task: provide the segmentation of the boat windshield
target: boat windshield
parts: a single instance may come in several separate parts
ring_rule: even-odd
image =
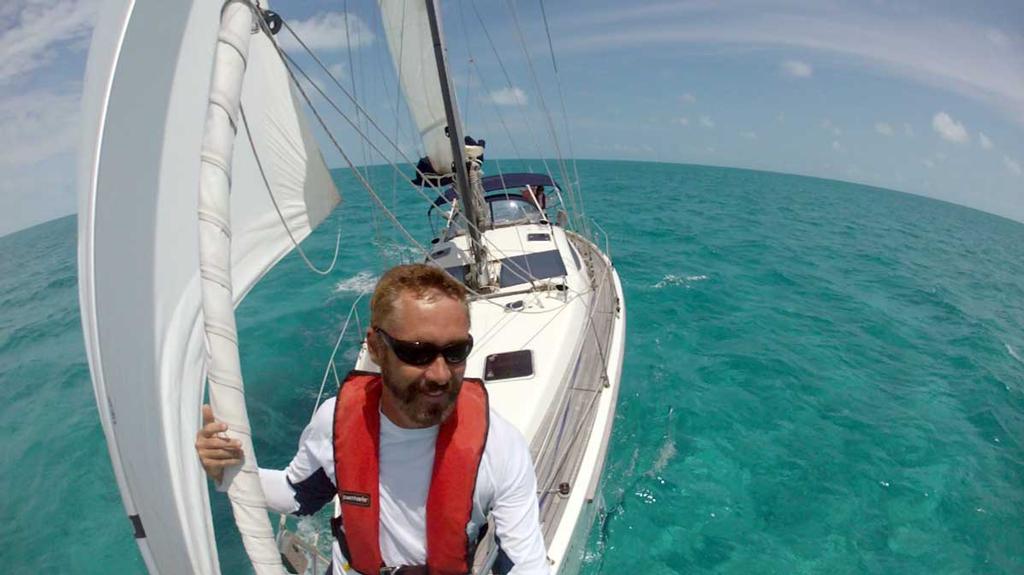
[[[497,226],[516,223],[539,223],[543,218],[541,213],[535,205],[521,198],[511,197],[500,197],[495,199],[488,198],[488,204],[490,208],[492,225]]]
[[[491,227],[499,227],[509,225],[529,223],[541,223],[546,218],[535,205],[519,195],[507,194],[501,194],[485,198],[490,212]],[[448,238],[465,232],[464,219],[457,218],[452,221],[449,229]]]

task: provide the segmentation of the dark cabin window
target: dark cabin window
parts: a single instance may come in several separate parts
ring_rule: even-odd
[[[446,272],[450,274],[455,279],[461,283],[465,283],[465,277],[469,270],[469,265],[462,265],[460,266],[456,266],[444,268]]]
[[[494,381],[498,380],[533,376],[532,350],[521,350],[519,351],[492,354],[486,357],[484,376],[486,381]]]

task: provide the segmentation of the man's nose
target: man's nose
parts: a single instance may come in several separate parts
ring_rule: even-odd
[[[426,377],[429,381],[439,383],[447,383],[451,377],[451,371],[450,367],[444,358],[442,354],[438,354],[431,363],[427,366]]]

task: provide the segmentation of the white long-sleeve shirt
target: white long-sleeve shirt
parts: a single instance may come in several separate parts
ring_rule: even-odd
[[[467,531],[473,540],[486,521],[487,512],[493,517],[501,547],[514,564],[512,575],[547,575],[549,568],[540,527],[535,473],[525,438],[509,423],[491,409],[489,430],[477,477],[471,523]],[[380,446],[380,547],[383,561],[389,566],[426,564],[426,506],[439,426],[421,429],[407,429],[396,426],[382,412]],[[336,398],[330,398],[320,407],[302,434],[297,453],[285,470],[260,470],[260,477],[269,507],[281,513],[304,515],[316,512],[336,495],[333,425]],[[338,544],[333,542],[333,574],[353,573]]]

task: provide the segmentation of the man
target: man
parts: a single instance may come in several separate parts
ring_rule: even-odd
[[[533,204],[543,213],[546,209],[546,196],[543,184],[535,187],[528,184],[523,191],[523,195],[526,200]]]
[[[469,331],[470,321],[465,288],[437,267],[417,264],[394,267],[381,278],[371,299],[371,320],[366,337],[369,355],[381,369],[381,375],[352,372],[335,397],[324,402],[302,434],[297,454],[285,470],[259,470],[268,505],[277,512],[311,515],[339,494],[342,520],[334,524],[333,574],[355,572],[377,575],[384,568],[406,567],[404,573],[463,573],[471,570],[473,552],[490,514],[504,554],[511,560],[513,575],[549,573],[540,525],[534,470],[526,442],[518,430],[488,407],[486,391],[479,380],[464,380],[465,363],[473,344]],[[241,463],[240,443],[220,436],[227,427],[215,421],[209,407],[204,405],[204,426],[197,435],[196,448],[207,474],[219,483],[225,467]]]

